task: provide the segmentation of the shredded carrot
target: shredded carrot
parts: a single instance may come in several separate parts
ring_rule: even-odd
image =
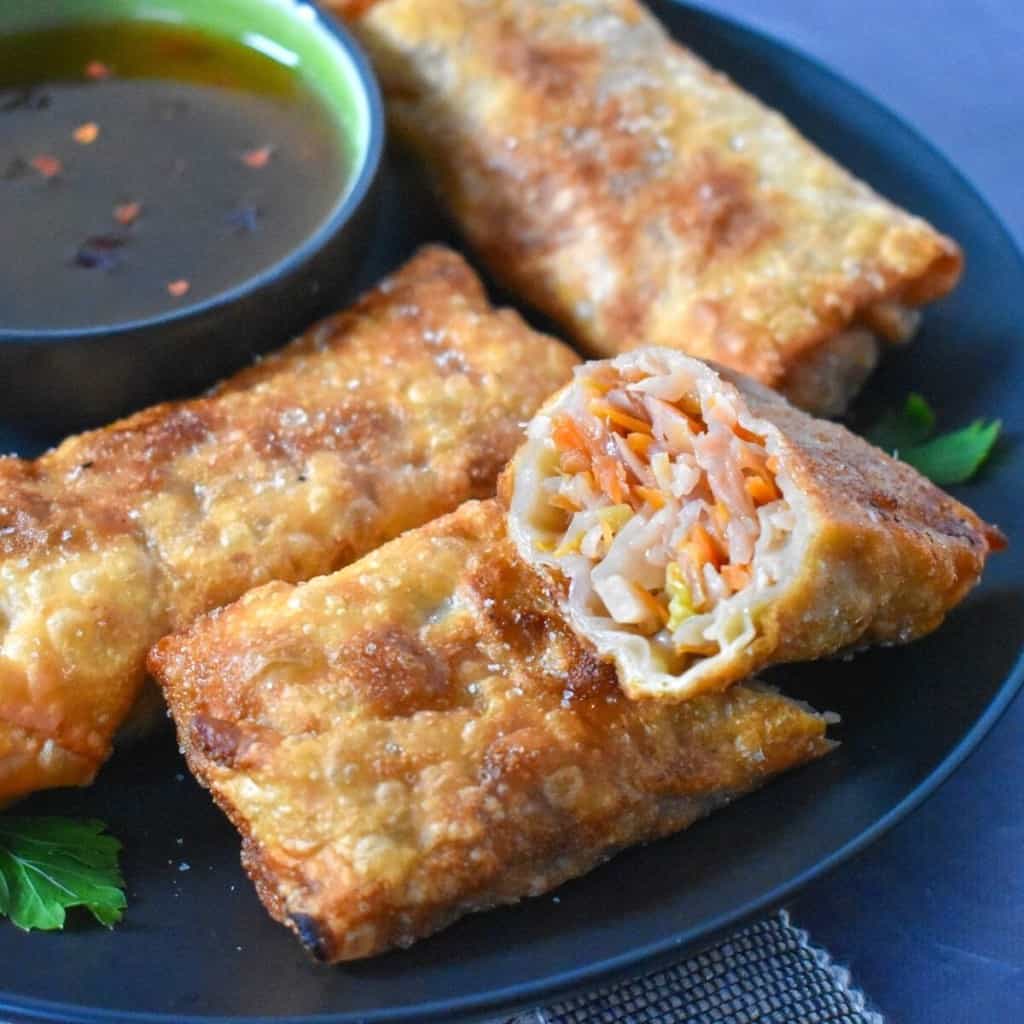
[[[698,420],[703,424],[702,411],[699,399],[696,395],[685,394],[679,398],[675,404],[678,409],[690,418]]]
[[[742,440],[758,444],[762,446],[766,443],[764,438],[746,429],[737,422],[733,427],[734,434]]]
[[[692,432],[697,433],[705,433],[707,428],[699,400],[696,396],[684,395],[674,403],[667,403],[687,419]]]
[[[577,422],[567,414],[563,413],[555,418],[552,433],[552,439],[558,448],[568,451],[577,451],[585,455],[589,458],[590,452],[588,440]]]
[[[580,511],[580,505],[567,495],[556,493],[548,496],[548,504],[556,508],[572,513]]]
[[[747,566],[741,565],[728,564],[721,567],[720,572],[724,580],[733,591],[737,592],[745,587],[750,581],[750,571]]]
[[[669,618],[669,613],[667,607],[660,602],[657,598],[644,588],[634,584],[633,589],[644,605],[658,621],[662,624],[666,623]]]
[[[675,649],[676,653],[681,654],[708,655],[716,653],[718,649],[716,644],[712,642],[693,642],[689,643],[676,644]]]
[[[608,455],[601,455],[594,459],[593,467],[596,481],[601,490],[616,504],[625,503],[627,493],[624,470],[621,463]]]
[[[566,474],[574,474],[587,471],[590,465],[590,461],[589,456],[577,450],[571,450],[562,452],[559,461],[559,469]]]
[[[630,449],[636,453],[642,455],[647,453],[653,442],[652,434],[646,433],[633,432],[626,435],[626,442]]]
[[[754,502],[757,507],[776,500],[781,496],[778,488],[773,480],[757,475],[745,477],[744,486],[748,494]]]
[[[650,424],[619,409],[607,402],[596,400],[590,403],[590,410],[594,415],[607,420],[632,432],[647,433],[651,432]]]
[[[693,433],[700,434],[706,432],[707,428],[705,422],[701,417],[692,415],[681,411],[687,420]]]
[[[695,523],[690,532],[689,539],[684,548],[690,556],[693,563],[698,570],[702,569],[705,564],[710,563],[717,568],[723,563],[724,557],[717,544],[701,523]]]
[[[657,489],[644,486],[635,486],[632,491],[642,500],[650,504],[655,510],[663,508],[666,502],[664,494]]]

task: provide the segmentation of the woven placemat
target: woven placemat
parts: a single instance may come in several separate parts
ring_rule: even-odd
[[[806,932],[793,925],[784,911],[746,927],[707,950],[677,964],[635,980],[614,985],[543,1008],[521,1013],[501,1024],[756,1024],[884,1024],[881,1015],[869,1007],[866,997],[851,983],[849,971],[833,962],[828,953],[811,945]]]

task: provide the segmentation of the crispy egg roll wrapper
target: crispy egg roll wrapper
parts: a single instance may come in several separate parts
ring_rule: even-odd
[[[751,379],[664,348],[649,348],[578,367],[573,381],[548,401],[528,427],[528,439],[512,461],[499,489],[509,504],[509,531],[522,557],[554,581],[571,624],[606,658],[615,660],[628,695],[678,700],[725,687],[773,663],[815,659],[851,648],[907,642],[932,631],[978,581],[989,552],[1005,544],[1000,532],[906,464],[889,457],[838,424],[814,418]]]
[[[480,282],[459,256],[439,247],[425,250],[351,309],[316,325],[288,347],[228,380],[203,399],[156,406],[101,430],[73,437],[35,461],[0,458],[0,803],[44,787],[89,783],[144,685],[146,652],[156,640],[202,613],[272,579],[300,580],[334,570],[401,532],[449,511],[467,498],[493,496],[496,477],[522,438],[522,425],[549,394],[568,379],[576,358],[562,344],[530,330],[514,312],[490,308]]]
[[[556,321],[592,355],[613,355],[640,344],[662,344],[742,370],[822,415],[839,413],[876,364],[879,338],[902,341],[916,326],[915,308],[948,292],[961,272],[961,252],[949,238],[883,199],[804,139],[792,125],[672,40],[660,23],[636,0],[567,0],[557,3],[516,0],[332,0],[373,56],[394,127],[420,157],[454,218],[494,275]]]
[[[568,627],[540,577],[518,559],[506,537],[503,510],[491,501],[474,503],[392,542],[334,575],[299,585],[268,584],[155,646],[149,662],[167,697],[189,765],[243,835],[242,860],[270,914],[292,929],[317,959],[333,961],[365,957],[429,934],[467,913],[538,894],[587,871],[622,847],[672,833],[784,770],[827,752],[824,717],[770,690],[746,685],[681,704],[630,701],[619,687],[614,670]]]

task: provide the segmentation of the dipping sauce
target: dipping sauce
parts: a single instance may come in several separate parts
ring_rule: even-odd
[[[337,206],[354,161],[341,121],[300,72],[236,41],[176,25],[144,21],[64,25],[0,37],[0,328],[30,330],[119,324],[185,309],[213,297],[272,267],[318,228]]]

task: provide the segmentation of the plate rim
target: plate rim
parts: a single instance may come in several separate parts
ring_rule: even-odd
[[[634,977],[712,944],[716,938],[754,917],[774,909],[801,890],[864,851],[926,802],[977,749],[1024,687],[1024,645],[992,699],[965,734],[930,773],[903,798],[866,829],[809,868],[747,902],[706,921],[702,927],[676,933],[612,957],[536,980],[472,995],[453,997],[407,1007],[270,1017],[206,1015],[111,1010],[21,996],[0,990],[0,1012],[16,1021],[61,1022],[65,1024],[401,1024],[480,1021],[565,998],[574,993]],[[858,98],[889,124],[927,151],[974,201],[1002,239],[1024,281],[1024,248],[990,201],[940,146],[884,101],[800,45],[713,6],[691,0],[668,0],[673,6],[711,20],[808,65]]]

